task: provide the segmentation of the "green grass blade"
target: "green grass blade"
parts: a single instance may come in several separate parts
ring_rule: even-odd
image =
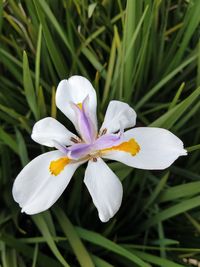
[[[76,56],[75,55],[71,46],[65,34],[64,35],[64,31],[61,28],[59,23],[57,21],[48,4],[43,0],[38,2],[39,4],[42,8],[42,9],[45,13],[47,17],[48,17],[52,24],[55,28],[63,40],[66,46],[69,50],[72,55],[72,56]]]
[[[159,198],[159,202],[165,202],[174,200],[185,197],[193,196],[196,194],[200,193],[200,182],[190,182],[192,183],[188,183],[180,185],[174,186],[163,191]]]
[[[18,154],[18,146],[16,140],[10,135],[2,128],[0,126],[0,140],[2,141],[8,146],[17,154]]]
[[[176,106],[176,105],[183,90],[185,86],[185,83],[182,83],[174,97],[169,106],[169,110]]]
[[[132,82],[130,78],[132,75],[133,67],[135,63],[135,50],[133,46],[132,49],[129,48],[131,43],[132,43],[132,39],[134,35],[136,26],[136,5],[137,7],[136,1],[128,0],[127,0],[126,7],[126,14],[124,28],[124,37],[123,44],[124,56],[126,51],[128,50],[129,57],[126,58],[126,55],[125,57],[126,61],[124,65],[124,77],[123,79],[124,83],[124,87],[127,89],[125,90],[130,90],[131,88],[131,84]]]
[[[109,91],[111,84],[113,73],[114,67],[116,56],[116,38],[114,34],[114,36],[111,48],[109,61],[108,66],[107,74],[106,78],[105,85],[103,93],[102,102],[102,107],[108,101]]]
[[[119,245],[107,239],[99,234],[95,233],[96,232],[89,231],[79,227],[76,227],[76,229],[78,233],[81,238],[94,244],[104,248],[130,260],[133,263],[143,267],[150,267],[149,264],[146,263],[136,256],[134,254],[130,253]]]
[[[178,119],[183,115],[186,110],[192,106],[194,101],[196,101],[198,98],[200,94],[200,87],[199,87],[190,94],[192,95],[189,96],[184,100],[172,109],[168,111],[163,115],[160,117],[155,121],[148,126],[155,127],[163,127],[169,129],[173,126]]]
[[[36,55],[35,72],[35,86],[36,92],[38,92],[40,83],[40,69],[41,53],[42,37],[42,27],[40,23],[38,34],[37,47],[36,51]],[[38,93],[37,94],[38,96]]]
[[[17,239],[13,238],[13,236],[6,235],[2,235],[0,239],[3,242],[8,246],[12,248],[14,247],[15,249],[27,258],[31,260],[33,256],[34,252],[34,248],[33,248],[30,246],[25,244]],[[62,265],[56,260],[55,260],[49,256],[46,255],[40,251],[38,253],[38,265],[42,267],[47,267],[45,266],[54,267],[61,267]]]
[[[2,30],[3,18],[3,0],[0,0],[0,34]]]
[[[200,149],[200,144],[196,145],[190,147],[188,147],[185,149],[189,152],[192,152]]]
[[[38,214],[40,215],[36,215],[32,216],[32,218],[35,223],[45,239],[50,248],[52,252],[61,264],[66,267],[70,267],[69,265],[63,257],[59,251],[56,245],[50,232],[47,224],[44,219],[42,214]]]
[[[149,198],[146,202],[144,206],[145,207],[142,207],[140,212],[138,216],[137,217],[141,215],[151,204],[152,206],[152,204],[156,199],[165,185],[166,185],[166,183],[169,177],[169,172],[165,174],[160,180],[155,189],[152,193]]]
[[[140,257],[144,260],[145,260],[150,263],[155,264],[155,266],[159,266],[164,267],[164,266],[169,267],[183,267],[183,265],[173,262],[169,260],[165,259],[159,257],[145,252],[133,250],[130,250],[134,253]]]
[[[18,153],[23,167],[24,166],[25,166],[29,161],[27,149],[25,142],[25,141],[22,134],[21,133],[17,128],[16,130],[16,138],[18,146]]]
[[[64,213],[61,209],[57,207],[54,211],[55,214],[63,231],[68,239],[69,242],[74,252],[81,267],[94,267],[94,264],[89,254],[81,240],[76,232],[76,230],[72,224]]]
[[[114,265],[109,264],[109,263],[102,259],[94,255],[92,255],[92,258],[94,262],[96,267],[114,267]]]
[[[140,101],[136,104],[135,108],[138,109],[141,107],[152,97],[170,80],[176,75],[183,69],[187,66],[197,58],[197,55],[193,55],[182,63],[176,68],[163,78],[152,88],[150,89],[148,93],[145,94]]]
[[[24,50],[23,57],[23,81],[25,93],[26,98],[29,105],[35,117],[35,119],[37,119],[39,118],[38,113],[36,97],[35,92],[32,81],[30,71],[28,59],[26,52]]]
[[[67,69],[68,69],[64,61],[60,51],[56,45],[52,36],[45,20],[45,17],[41,8],[40,4],[38,0],[34,0],[34,2],[38,15],[41,25],[42,25],[43,33],[47,47],[53,63],[58,74],[61,79],[65,78],[66,76]]]
[[[167,220],[182,213],[190,210],[199,206],[200,200],[200,196],[199,196],[183,201],[168,208],[155,215],[155,216],[149,219],[145,222],[139,226],[139,230],[142,231],[143,231],[157,224],[162,221]]]

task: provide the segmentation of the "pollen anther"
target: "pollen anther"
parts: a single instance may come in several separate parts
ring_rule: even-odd
[[[75,143],[80,143],[81,141],[82,140],[77,138],[71,137],[70,140]]]
[[[101,133],[100,136],[101,134],[101,136],[106,134],[107,133],[107,129],[105,128],[104,128]]]

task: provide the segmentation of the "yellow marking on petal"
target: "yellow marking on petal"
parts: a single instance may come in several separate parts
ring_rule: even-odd
[[[50,171],[52,175],[53,175],[57,176],[64,169],[66,165],[70,163],[70,159],[66,157],[61,158],[57,159],[59,160],[51,161],[49,168]]]
[[[138,143],[135,141],[136,140],[132,138],[128,141],[124,142],[119,145],[108,148],[101,150],[102,152],[106,152],[112,150],[117,150],[129,153],[133,156],[134,156],[140,151],[140,147]]]
[[[82,110],[82,104],[83,106],[82,102],[78,103],[77,102],[77,106],[80,107],[78,108]]]

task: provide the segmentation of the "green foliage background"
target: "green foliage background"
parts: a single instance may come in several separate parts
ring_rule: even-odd
[[[200,244],[199,240],[200,230],[200,121],[200,44],[199,39],[200,27],[200,0],[101,0],[97,1],[81,0],[0,0],[0,163],[0,267],[52,267],[71,266],[92,267],[161,266],[178,267],[188,265],[183,258],[200,260]],[[114,170],[123,183],[124,194],[123,202],[119,212],[109,223],[103,224],[99,221],[96,210],[86,189],[83,184],[84,167],[77,172],[70,185],[57,203],[50,211],[34,216],[28,216],[20,213],[18,205],[13,201],[11,192],[14,179],[23,166],[30,160],[46,150],[32,141],[30,135],[33,124],[39,119],[48,116],[56,117],[70,129],[72,126],[61,113],[57,112],[54,99],[56,87],[59,81],[75,74],[86,76],[93,84],[97,91],[99,107],[99,121],[102,121],[106,106],[111,99],[117,99],[127,102],[138,112],[137,126],[155,126],[169,129],[183,140],[189,152],[188,156],[180,158],[169,169],[162,171],[144,171],[129,168],[119,163],[109,163],[110,167]]]

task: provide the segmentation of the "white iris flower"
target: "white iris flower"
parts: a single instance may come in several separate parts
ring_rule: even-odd
[[[55,147],[56,150],[45,153],[37,157],[24,167],[15,180],[13,188],[13,196],[16,202],[18,202],[24,213],[31,214],[35,214],[46,210],[54,204],[66,188],[77,168],[88,160],[88,164],[85,173],[84,182],[98,211],[99,217],[102,222],[107,222],[118,210],[121,204],[123,192],[122,185],[115,173],[108,166],[102,159],[107,159],[119,161],[129,166],[141,169],[155,170],[164,169],[170,166],[179,156],[188,154],[184,148],[181,140],[169,131],[161,128],[145,127],[141,127],[128,130],[124,132],[124,129],[135,126],[136,118],[136,113],[128,104],[118,101],[111,101],[108,106],[103,123],[98,134],[96,111],[97,102],[95,90],[92,85],[86,78],[79,76],[73,76],[67,80],[63,80],[59,83],[56,94],[56,105],[68,118],[74,125],[77,131],[78,136],[72,133],[56,120],[50,117],[42,119],[34,125],[31,138],[38,143],[50,147]]]

